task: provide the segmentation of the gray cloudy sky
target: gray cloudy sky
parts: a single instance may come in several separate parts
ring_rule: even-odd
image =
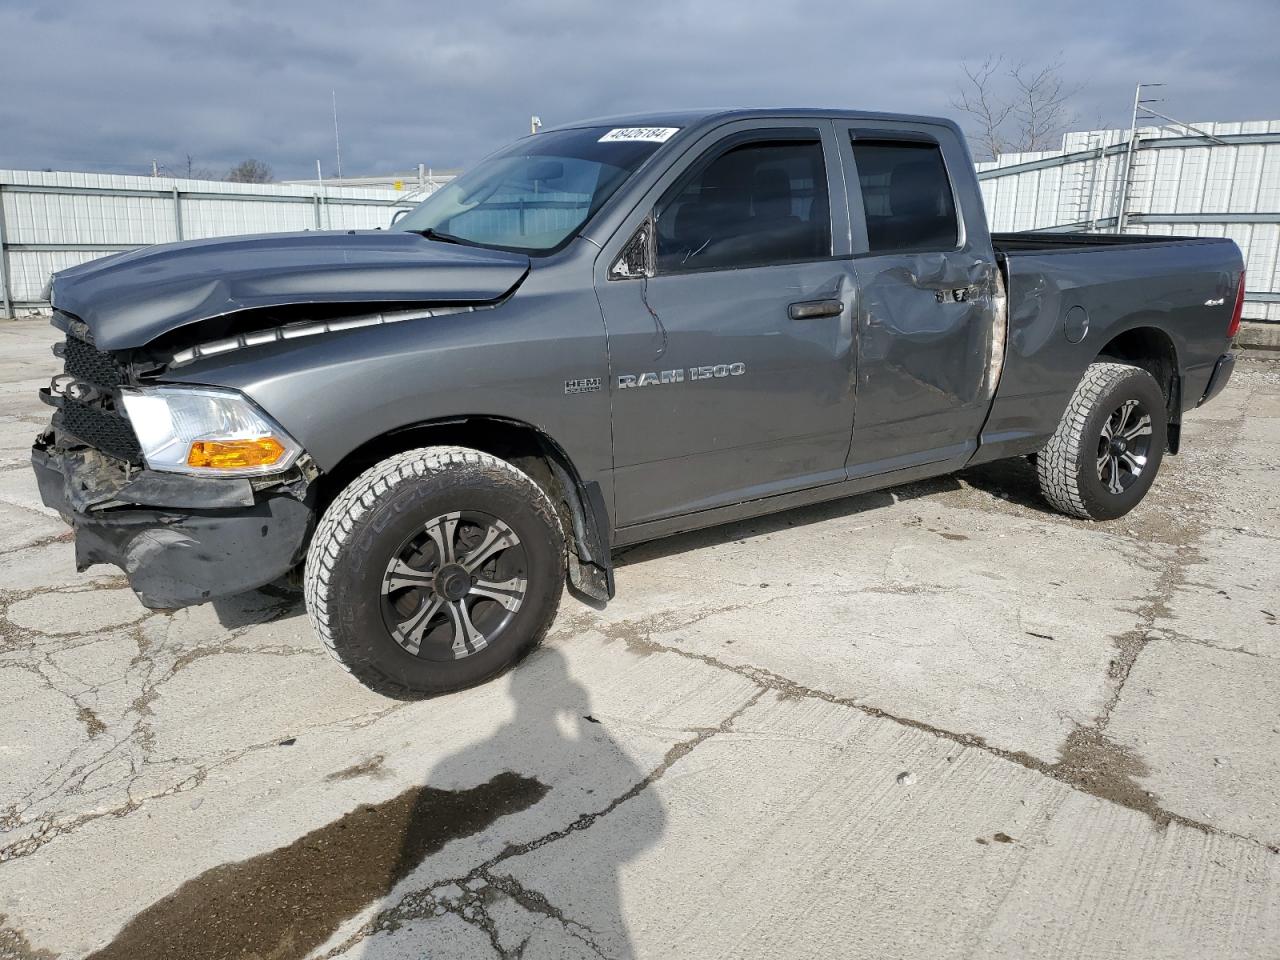
[[[548,125],[611,112],[726,105],[822,105],[949,114],[962,63],[997,54],[1038,64],[1062,57],[1066,81],[1085,86],[1072,102],[1081,126],[1125,125],[1134,81],[1166,81],[1164,111],[1185,120],[1280,119],[1280,0],[1085,0],[1028,2],[935,0],[818,2],[542,0],[525,4],[493,0],[441,3],[394,0],[212,0],[156,3],[145,0],[0,0],[0,167],[145,171],[153,157],[179,173],[186,153],[218,173],[248,155],[270,162],[279,177],[312,176],[319,157],[328,176],[334,166],[330,90],[337,89],[346,175],[411,169],[419,161],[441,168],[462,165],[527,132],[530,114],[539,114]]]

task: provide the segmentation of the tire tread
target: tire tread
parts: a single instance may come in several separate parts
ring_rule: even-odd
[[[405,700],[424,695],[392,678],[367,661],[352,662],[331,626],[330,617],[335,570],[339,557],[360,529],[361,521],[398,485],[460,469],[480,469],[496,481],[516,486],[555,533],[563,555],[564,536],[557,512],[541,487],[511,463],[477,450],[458,446],[438,446],[411,449],[375,464],[350,483],[331,503],[318,524],[305,561],[304,588],[305,605],[314,630],[328,652],[349,674],[377,693]],[[540,634],[529,647],[543,639]]]
[[[1105,361],[1092,363],[1085,371],[1052,437],[1038,453],[1035,462],[1039,485],[1043,496],[1055,509],[1067,515],[1083,519],[1095,519],[1086,504],[1078,484],[1082,459],[1090,456],[1084,449],[1084,433],[1088,421],[1100,402],[1116,385],[1136,372],[1146,374],[1142,368],[1127,364]]]

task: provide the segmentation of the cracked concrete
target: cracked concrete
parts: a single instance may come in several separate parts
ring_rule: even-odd
[[[618,558],[619,599],[597,612],[568,601],[544,648],[506,678],[464,694],[419,704],[386,702],[357,686],[318,648],[296,598],[277,589],[167,615],[143,610],[110,567],[76,574],[65,528],[41,508],[25,466],[26,446],[46,414],[32,392],[54,365],[42,323],[0,324],[0,389],[0,957],[191,956],[181,936],[200,932],[210,889],[244,902],[261,922],[227,922],[199,942],[225,946],[217,955],[377,959],[432,957],[1273,957],[1280,954],[1280,580],[1280,484],[1280,364],[1244,363],[1220,400],[1187,418],[1182,455],[1167,459],[1152,496],[1128,518],[1100,526],[1047,513],[1024,462],[988,465],[959,476],[637,547]],[[339,862],[346,832],[380,810],[377,850]],[[466,829],[447,830],[435,806],[402,798],[467,798]],[[518,803],[501,804],[486,784],[539,784]],[[293,895],[327,909],[286,909]],[[272,869],[276,889],[250,879]]]

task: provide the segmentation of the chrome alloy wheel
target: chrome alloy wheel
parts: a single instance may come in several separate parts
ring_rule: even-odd
[[[1112,494],[1121,494],[1135,483],[1142,474],[1148,463],[1152,433],[1152,419],[1140,401],[1131,399],[1123,402],[1104,422],[1098,444],[1097,457],[1098,476],[1104,487]]]
[[[398,644],[409,653],[427,660],[463,659],[480,651],[507,629],[523,604],[527,589],[527,556],[518,536],[505,522],[484,513],[464,511],[435,516],[409,537],[388,563],[382,582],[382,621]]]

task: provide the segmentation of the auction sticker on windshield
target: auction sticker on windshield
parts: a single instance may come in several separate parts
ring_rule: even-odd
[[[629,127],[625,128],[614,128],[599,138],[598,143],[612,142],[638,141],[664,143],[679,130],[679,128],[665,127]]]

